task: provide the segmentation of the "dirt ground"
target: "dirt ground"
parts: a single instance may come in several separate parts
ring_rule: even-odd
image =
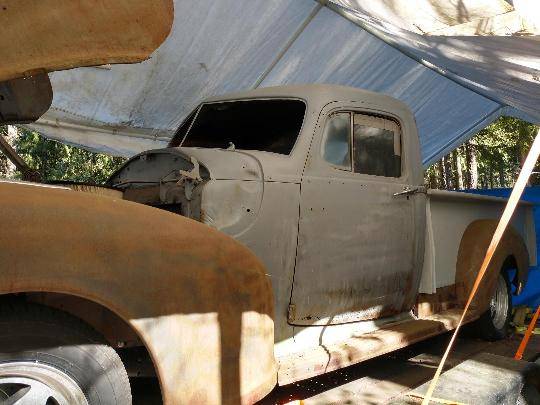
[[[401,350],[322,376],[286,386],[276,388],[271,394],[259,403],[259,405],[284,404],[296,400],[303,400],[304,405],[323,404],[383,404],[431,379],[451,334],[446,334],[416,344]],[[477,353],[485,352],[512,357],[521,341],[521,335],[516,335],[508,339],[497,342],[489,342],[467,337],[459,338],[447,362],[449,369]],[[161,404],[159,386],[155,379],[133,379],[131,383],[135,405]],[[540,355],[540,336],[532,336],[524,356],[524,360],[533,360]]]

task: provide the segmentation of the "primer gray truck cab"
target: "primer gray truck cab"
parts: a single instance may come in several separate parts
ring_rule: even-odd
[[[134,157],[110,178],[109,186],[122,191],[126,199],[168,210],[206,224],[233,237],[249,248],[264,264],[273,289],[275,310],[275,354],[279,363],[279,382],[285,383],[308,377],[360,361],[455,327],[459,307],[472,283],[471,276],[479,264],[478,258],[464,262],[468,249],[462,243],[466,239],[479,251],[487,247],[489,232],[479,232],[494,226],[504,204],[502,199],[472,197],[464,194],[425,191],[418,136],[413,114],[405,104],[388,96],[346,87],[326,85],[307,85],[260,89],[206,100],[184,122],[167,148],[145,152]],[[527,277],[528,264],[536,262],[534,230],[530,205],[521,204],[513,221],[513,228],[493,265],[497,268],[486,287],[486,297],[468,320],[478,318],[486,309],[495,289],[500,270],[511,265],[519,269],[513,283],[520,289]],[[418,317],[433,321],[434,325],[416,332],[415,336],[392,329],[395,325],[414,323]],[[357,337],[373,337],[382,330],[394,333],[390,339],[375,347]]]

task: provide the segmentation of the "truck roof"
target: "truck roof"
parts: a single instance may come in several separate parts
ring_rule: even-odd
[[[322,106],[333,101],[350,101],[371,103],[401,108],[412,114],[411,110],[405,103],[390,96],[362,89],[345,86],[329,84],[307,84],[303,85],[288,85],[260,88],[239,92],[231,93],[206,99],[202,102],[212,102],[234,100],[256,98],[292,98],[303,99],[310,105],[317,105]]]
[[[358,108],[381,113],[396,116],[400,119],[403,129],[403,137],[408,140],[407,152],[410,162],[420,161],[418,142],[414,116],[410,108],[403,102],[386,95],[352,87],[328,84],[307,84],[305,85],[290,85],[262,88],[227,94],[206,99],[202,103],[223,102],[242,100],[271,98],[294,99],[305,100],[307,107],[302,129],[293,150],[290,155],[271,154],[264,152],[251,150],[250,154],[257,157],[264,168],[268,178],[274,181],[299,181],[305,162],[307,152],[321,112],[332,102],[336,102],[347,108]],[[423,178],[420,165],[410,163],[406,167],[413,177]]]

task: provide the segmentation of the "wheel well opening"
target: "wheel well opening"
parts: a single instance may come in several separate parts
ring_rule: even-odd
[[[501,271],[506,274],[510,283],[512,287],[512,293],[516,293],[515,292],[519,286],[519,278],[518,274],[519,270],[516,258],[513,255],[509,255],[504,261],[502,266]]]
[[[86,323],[103,336],[107,343],[117,351],[131,380],[132,389],[142,386],[149,386],[140,380],[152,379],[156,380],[152,387],[152,391],[159,390],[158,395],[162,399],[155,368],[147,349],[142,341],[130,325],[107,307],[95,302],[81,297],[68,294],[45,292],[28,292],[2,295],[2,300],[22,301],[42,305],[66,312]]]
[[[502,270],[506,271],[514,269],[517,270],[517,262],[514,256],[513,255],[509,255],[505,260],[503,263]]]

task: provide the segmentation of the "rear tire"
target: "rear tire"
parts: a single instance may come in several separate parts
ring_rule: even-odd
[[[130,386],[126,371],[116,351],[105,343],[104,339],[97,332],[77,318],[63,312],[40,305],[5,301],[0,304],[0,403],[8,403],[46,405],[78,404],[99,405],[111,404],[118,405],[128,405],[132,403]]]
[[[495,291],[491,301],[489,309],[482,315],[474,325],[478,335],[482,338],[488,340],[500,340],[508,337],[512,311],[511,288],[507,272],[504,271],[499,274]]]

